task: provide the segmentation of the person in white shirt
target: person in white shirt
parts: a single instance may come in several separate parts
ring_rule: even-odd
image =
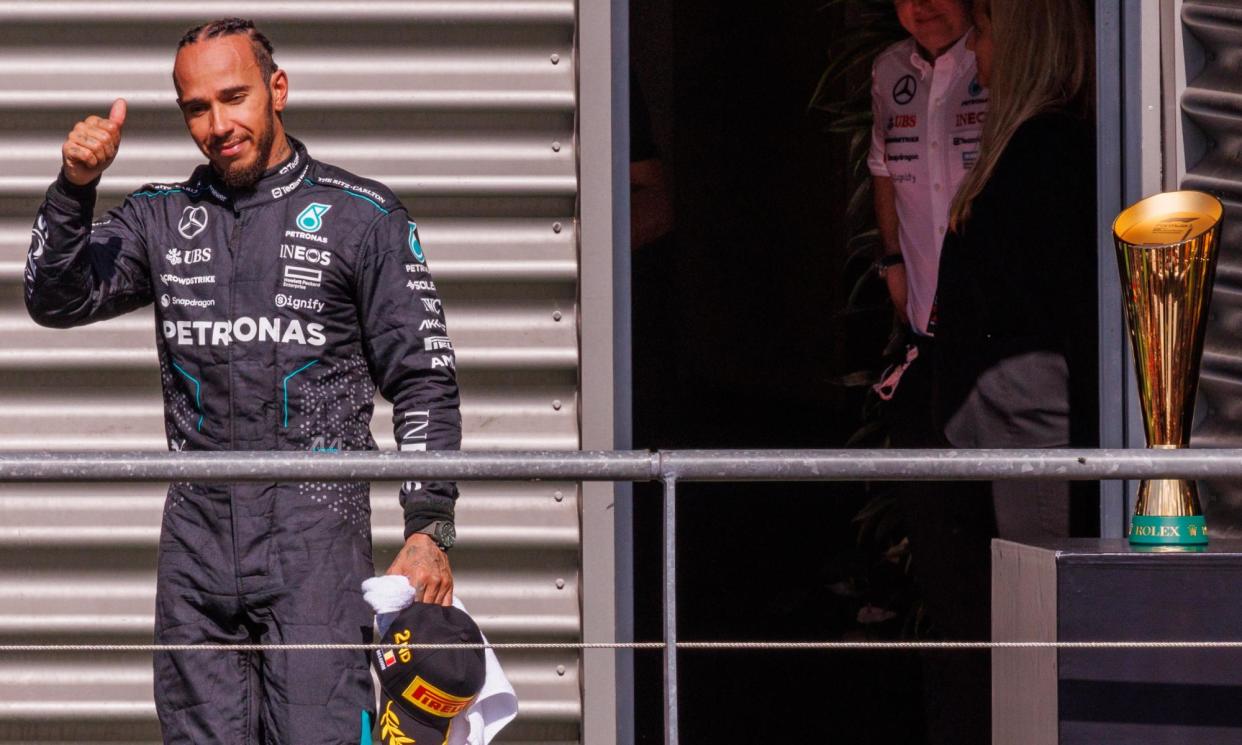
[[[885,280],[899,319],[908,324],[905,364],[894,369],[875,389],[885,399],[891,444],[905,448],[947,447],[933,414],[934,311],[941,245],[948,229],[949,213],[956,191],[977,159],[989,95],[978,79],[975,56],[968,46],[972,32],[970,0],[893,0],[897,17],[910,37],[878,54],[872,69],[873,130],[869,159],[881,246],[875,269]],[[939,637],[958,640],[987,640],[989,620],[987,541],[960,538],[989,535],[991,515],[974,485],[912,482],[898,486],[900,509],[910,543],[913,570],[924,612]],[[988,657],[984,654],[958,652],[923,656],[923,701],[928,744],[979,745],[988,742]]]
[[[957,189],[977,157],[988,100],[987,93],[978,80],[974,53],[966,47],[970,27],[970,10],[964,0],[895,0],[894,4],[899,20],[911,37],[886,49],[875,60],[872,73],[872,100],[874,120],[868,166],[872,175],[876,214],[883,250],[879,263],[897,311],[917,335],[933,335],[934,327],[930,318],[935,295],[940,246],[946,232],[949,208]]]

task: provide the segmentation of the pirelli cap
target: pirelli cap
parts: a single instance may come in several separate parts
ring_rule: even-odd
[[[416,649],[374,650],[372,662],[381,684],[380,706],[377,719],[380,744],[385,745],[440,745],[445,742],[453,718],[468,707],[483,686],[485,675],[485,657],[483,648],[473,649]],[[468,614],[456,608],[416,602],[398,614],[381,639],[382,644],[483,644],[482,633]]]

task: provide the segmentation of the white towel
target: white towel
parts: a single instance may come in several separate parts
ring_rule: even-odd
[[[455,718],[449,732],[448,745],[487,745],[518,713],[518,700],[492,648],[485,649],[485,680],[482,688],[469,707]],[[362,584],[364,598],[374,609],[380,636],[385,632],[398,612],[413,603],[417,592],[402,575],[386,575],[367,579]],[[455,595],[453,605],[468,614],[467,610]]]

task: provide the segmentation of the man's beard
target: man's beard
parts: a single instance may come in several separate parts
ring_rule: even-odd
[[[267,167],[274,144],[275,131],[274,122],[274,112],[269,108],[267,125],[256,144],[256,156],[250,164],[246,165],[239,164],[220,173],[220,178],[229,189],[243,189],[252,187],[263,174]]]

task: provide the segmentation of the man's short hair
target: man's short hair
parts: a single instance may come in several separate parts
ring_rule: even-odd
[[[178,50],[190,44],[225,36],[243,34],[249,38],[253,52],[265,82],[269,82],[271,77],[278,68],[273,57],[274,51],[270,41],[256,26],[251,20],[234,17],[219,19],[195,27],[185,32],[178,45]]]

